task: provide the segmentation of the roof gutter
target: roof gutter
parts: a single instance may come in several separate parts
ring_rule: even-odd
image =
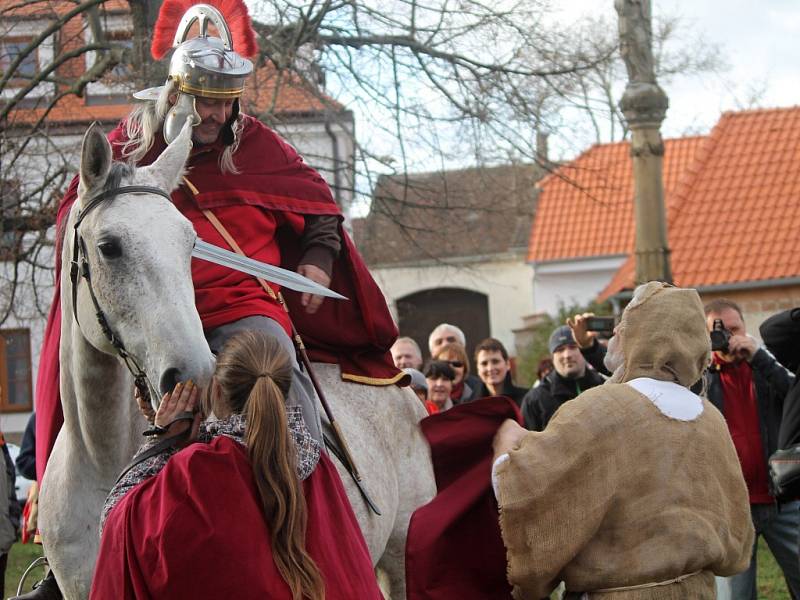
[[[736,291],[750,289],[758,289],[772,287],[783,287],[793,285],[800,285],[800,275],[795,277],[781,278],[762,280],[739,282],[706,286],[699,286],[695,288],[700,293],[708,293],[732,291]]]
[[[700,294],[759,289],[774,287],[785,287],[793,285],[800,285],[800,275],[795,277],[779,278],[760,280],[756,280],[704,286],[698,286],[695,288]],[[623,301],[632,299],[633,294],[633,290],[623,290],[608,297],[617,314],[616,308]]]

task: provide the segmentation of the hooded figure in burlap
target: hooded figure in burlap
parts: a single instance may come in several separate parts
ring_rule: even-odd
[[[708,402],[688,390],[700,377],[709,359],[711,348],[698,292],[653,282],[637,288],[609,346],[608,368],[615,373],[607,384],[593,388],[560,407],[544,432],[526,432],[506,421],[495,439],[496,460],[493,473],[508,561],[508,574],[516,598],[539,600],[547,595],[564,580],[569,598],[608,600],[715,599],[714,575],[729,576],[744,570],[749,564],[754,536],[747,492],[737,456],[722,415]]]

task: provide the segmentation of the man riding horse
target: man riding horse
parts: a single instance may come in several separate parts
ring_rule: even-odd
[[[151,164],[175,138],[188,117],[194,117],[193,147],[183,185],[170,195],[177,209],[191,221],[200,239],[269,264],[284,266],[348,297],[349,301],[325,301],[319,296],[286,292],[284,304],[279,285],[261,283],[253,277],[209,262],[193,261],[192,269],[197,306],[211,350],[216,352],[231,335],[244,329],[258,329],[276,337],[292,356],[293,378],[287,405],[299,406],[312,436],[322,439],[318,402],[308,373],[298,365],[292,339],[291,317],[313,360],[341,365],[342,379],[382,386],[400,383],[405,375],[394,367],[388,351],[398,334],[382,294],[342,226],[343,217],[325,181],[278,134],[241,110],[241,96],[253,66],[248,59],[258,48],[244,3],[235,15],[224,15],[212,5],[224,4],[216,0],[203,4],[167,0],[163,5],[154,31],[152,54],[158,60],[174,47],[165,85],[134,94],[142,103],[108,136],[116,160],[127,160],[141,166]],[[37,473],[40,481],[63,419],[59,396],[60,292],[57,275],[54,301],[51,307],[41,355],[36,391],[37,433]],[[57,221],[57,258],[63,241],[66,218],[77,194],[78,178],[74,178],[59,207]],[[163,394],[181,380],[180,372],[157,384]],[[199,23],[200,36],[187,39],[192,24]],[[210,36],[208,24],[213,23],[221,37]]]

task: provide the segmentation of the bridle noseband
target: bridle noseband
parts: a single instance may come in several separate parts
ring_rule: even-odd
[[[72,306],[75,323],[80,327],[77,309],[77,296],[78,274],[86,280],[91,299],[94,306],[97,320],[104,335],[134,377],[134,382],[143,399],[158,400],[160,396],[142,368],[134,357],[126,349],[122,341],[111,328],[94,292],[90,275],[88,256],[85,243],[79,232],[79,227],[86,216],[105,200],[110,200],[121,194],[154,194],[162,196],[171,202],[171,198],[168,193],[161,189],[149,186],[124,186],[104,191],[93,197],[79,213],[73,227],[73,246],[70,267],[70,277],[72,288]]]

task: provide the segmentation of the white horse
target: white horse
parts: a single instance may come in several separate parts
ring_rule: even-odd
[[[61,394],[64,420],[42,482],[39,519],[44,549],[66,599],[87,598],[97,553],[99,517],[106,495],[143,440],[141,433],[147,426],[132,400],[133,378],[99,324],[91,291],[115,335],[162,394],[178,381],[191,378],[203,385],[212,375],[213,362],[195,306],[190,268],[191,252],[196,235],[189,221],[162,195],[149,191],[123,192],[92,207],[80,223],[78,233],[82,236],[91,284],[79,278],[74,308],[69,267],[73,252],[76,221],[96,195],[119,186],[146,186],[166,191],[176,189],[191,148],[190,123],[152,166],[131,170],[112,163],[111,148],[98,126],[89,127],[82,144],[79,195],[67,222],[62,257]],[[394,387],[378,388],[342,382],[337,366],[316,364],[317,375],[349,443],[367,489],[383,514],[379,517],[370,512],[348,474],[337,464],[376,566],[387,573],[394,598],[405,598],[404,547],[410,514],[436,494],[429,451],[417,423],[426,413],[412,392]]]

